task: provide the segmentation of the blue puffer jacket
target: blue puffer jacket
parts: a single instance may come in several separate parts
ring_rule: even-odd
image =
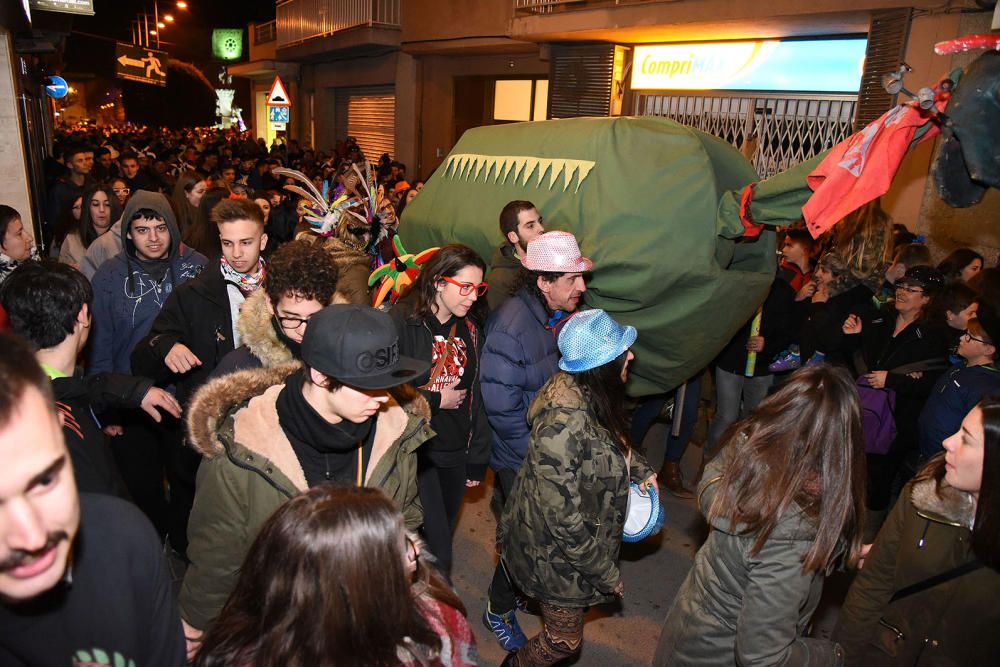
[[[1000,371],[994,365],[966,367],[964,361],[951,368],[939,378],[925,404],[918,421],[920,454],[922,459],[928,459],[943,450],[942,441],[958,431],[965,416],[986,395],[1000,393]]]
[[[88,374],[111,372],[131,374],[130,354],[137,343],[146,336],[167,298],[176,287],[200,274],[207,261],[203,255],[180,243],[180,234],[172,211],[166,198],[158,193],[139,191],[128,202],[124,213],[121,233],[124,250],[103,263],[92,278],[94,297],[92,312],[93,330],[90,340]],[[135,246],[127,236],[129,224],[125,222],[141,209],[156,211],[164,220],[170,232],[170,264],[162,279],[157,281],[145,270],[137,258]]]
[[[558,370],[559,353],[556,341],[556,331],[548,327],[549,315],[541,303],[527,291],[523,289],[504,302],[489,318],[486,328],[486,340],[481,359],[481,387],[487,416],[493,431],[491,466],[494,470],[518,470],[527,453],[530,430],[527,421],[527,410],[537,392]]]

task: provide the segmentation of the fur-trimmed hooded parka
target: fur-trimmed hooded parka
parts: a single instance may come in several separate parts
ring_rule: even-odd
[[[179,596],[182,618],[193,627],[204,629],[217,616],[236,583],[239,568],[261,526],[278,507],[294,495],[307,489],[305,474],[278,420],[276,401],[287,377],[301,367],[296,363],[273,368],[239,371],[210,381],[194,395],[187,420],[189,442],[204,457],[198,472],[195,498],[188,529],[189,544],[187,552],[190,561]],[[423,520],[417,497],[417,448],[434,435],[429,426],[430,409],[423,397],[405,385],[391,390],[391,398],[379,411],[371,456],[364,484],[379,488],[401,508],[409,529],[416,529]]]

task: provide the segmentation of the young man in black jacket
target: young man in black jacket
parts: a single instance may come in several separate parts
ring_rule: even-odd
[[[116,464],[101,425],[95,416],[109,409],[143,409],[157,421],[162,420],[158,408],[179,418],[180,406],[169,393],[152,385],[150,379],[115,373],[101,373],[84,378],[77,372],[76,362],[87,341],[91,328],[90,310],[93,294],[90,284],[79,271],[67,265],[54,262],[29,262],[16,269],[4,284],[2,303],[8,315],[12,331],[35,348],[35,356],[51,381],[57,408],[62,417],[63,429],[80,491],[127,496]]]
[[[185,648],[181,626],[160,544],[152,527],[134,506],[114,497],[78,493],[48,380],[26,345],[10,335],[0,336],[0,499],[0,664],[7,666],[50,665],[159,665],[180,667],[185,664]]]
[[[152,377],[159,385],[174,384],[177,389],[176,396],[182,406],[186,406],[190,397],[204,383],[221,360],[242,343],[235,325],[240,306],[262,284],[265,271],[261,254],[267,242],[261,209],[250,200],[221,200],[211,212],[212,223],[218,228],[222,251],[218,266],[207,266],[196,279],[186,282],[171,293],[153,324],[148,335],[137,344],[130,357],[133,372]],[[171,487],[169,529],[171,545],[181,556],[185,553],[187,544],[187,522],[194,496],[195,477],[200,458],[193,450],[178,442],[173,449],[174,456],[168,465],[168,480]]]

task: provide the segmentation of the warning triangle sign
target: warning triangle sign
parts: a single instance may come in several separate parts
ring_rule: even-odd
[[[273,106],[290,107],[292,104],[289,96],[279,76],[276,76],[270,90],[266,104],[268,106]]]

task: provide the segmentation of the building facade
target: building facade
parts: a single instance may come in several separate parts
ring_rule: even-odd
[[[724,0],[480,0],[282,0],[277,3],[274,27],[251,27],[251,62],[231,68],[232,74],[254,79],[255,100],[263,100],[275,75],[281,74],[293,101],[287,133],[305,143],[327,149],[346,136],[353,136],[370,156],[387,152],[407,165],[410,177],[426,178],[440,165],[465,129],[488,124],[593,115],[661,115],[692,125],[741,147],[763,178],[821,152],[897,103],[881,88],[881,77],[906,62],[913,70],[905,79],[912,90],[933,83],[962,60],[933,54],[934,43],[989,27],[989,13],[960,13],[962,6],[944,7],[936,0],[773,0],[765,5]],[[1000,240],[983,240],[974,214],[940,210],[926,179],[936,145],[929,141],[910,154],[884,204],[898,222],[943,241],[941,254],[955,245],[972,244],[995,254]],[[815,68],[814,81],[728,87],[709,77],[670,82],[669,65],[693,71],[754,43],[760,48],[795,48],[805,74]],[[831,89],[819,63],[834,46],[860,42],[863,55],[854,81]],[[253,122],[259,136],[267,136],[266,109],[258,103]],[[996,192],[979,206],[997,212]]]

